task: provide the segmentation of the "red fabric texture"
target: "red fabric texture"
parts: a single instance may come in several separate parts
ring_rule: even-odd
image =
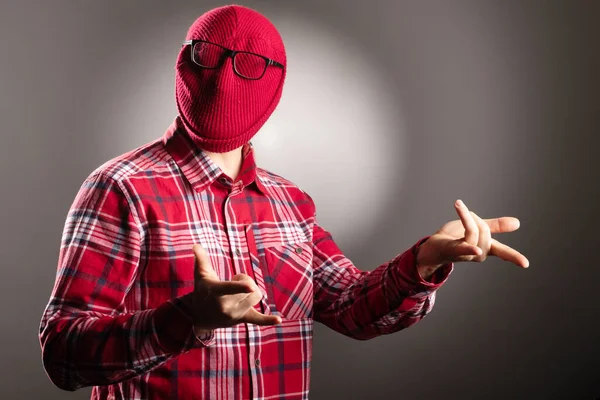
[[[415,245],[369,271],[360,269],[343,254],[330,233],[316,220],[316,207],[311,197],[291,181],[256,166],[251,143],[242,147],[243,163],[239,177],[233,182],[212,160],[189,140],[178,119],[162,138],[107,162],[86,179],[68,212],[61,244],[55,285],[39,329],[44,366],[51,380],[62,389],[70,390],[93,385],[92,399],[216,399],[309,399],[314,320],[344,335],[363,340],[398,331],[415,324],[433,309],[436,290],[445,282],[454,267],[451,263],[440,269],[435,283],[422,280],[415,267]],[[282,316],[282,324],[264,327],[246,323],[214,330],[212,335],[198,340],[193,334],[188,297],[194,286],[194,258],[192,248],[196,242],[203,245],[220,280],[229,280],[241,272],[252,277],[263,294],[259,307],[263,313]]]
[[[179,113],[189,135],[198,146],[211,152],[225,152],[233,150],[247,143],[265,123],[279,103],[285,78],[285,69],[269,66],[261,79],[249,80],[236,75],[233,69],[233,61],[229,56],[218,69],[205,69],[192,62],[190,45],[182,46],[176,65],[176,100]],[[216,8],[200,16],[189,29],[185,40],[202,39],[233,50],[253,52],[286,65],[286,54],[282,38],[273,24],[264,15],[245,7],[235,5]]]

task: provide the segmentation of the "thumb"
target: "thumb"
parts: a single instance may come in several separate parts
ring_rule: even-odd
[[[220,280],[218,276],[214,270],[211,264],[207,253],[205,249],[199,244],[195,244],[192,249],[194,253],[194,274],[195,280],[205,280],[218,281]]]

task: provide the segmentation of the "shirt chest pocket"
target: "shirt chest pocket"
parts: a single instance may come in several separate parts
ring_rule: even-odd
[[[266,247],[260,261],[266,291],[270,310],[272,314],[278,314],[287,319],[297,319],[312,318],[313,300],[313,293],[312,244],[308,242],[297,242]]]

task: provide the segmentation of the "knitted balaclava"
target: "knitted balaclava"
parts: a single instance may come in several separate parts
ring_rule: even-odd
[[[192,62],[190,44],[182,47],[177,60],[176,69],[176,101],[180,116],[190,137],[199,147],[212,152],[227,152],[239,147],[248,142],[264,124],[279,103],[285,78],[285,68],[269,66],[261,79],[255,80],[245,79],[235,74],[232,64],[233,60],[229,56],[217,69],[205,69]],[[286,55],[284,45],[280,35],[274,26],[266,17],[255,11],[245,7],[233,5],[214,9],[202,15],[194,22],[187,33],[186,40],[200,39],[217,44],[232,50],[252,52],[286,65]]]

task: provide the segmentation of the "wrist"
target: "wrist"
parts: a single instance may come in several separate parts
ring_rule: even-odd
[[[415,251],[415,266],[420,276],[425,280],[429,280],[431,277],[443,264],[432,263],[428,254],[429,254],[428,247],[428,240],[425,240],[418,245]]]
[[[212,337],[213,333],[213,329],[206,326],[200,325],[197,320],[197,313],[195,307],[193,296],[193,292],[187,294],[180,297],[180,303],[183,305],[187,315],[190,317],[192,324],[192,328],[194,336],[199,340],[203,341],[208,340]]]
[[[201,340],[201,341],[209,339],[212,336],[213,332],[212,330],[200,328],[199,328],[195,326],[193,327],[194,335],[195,335],[197,339]]]

